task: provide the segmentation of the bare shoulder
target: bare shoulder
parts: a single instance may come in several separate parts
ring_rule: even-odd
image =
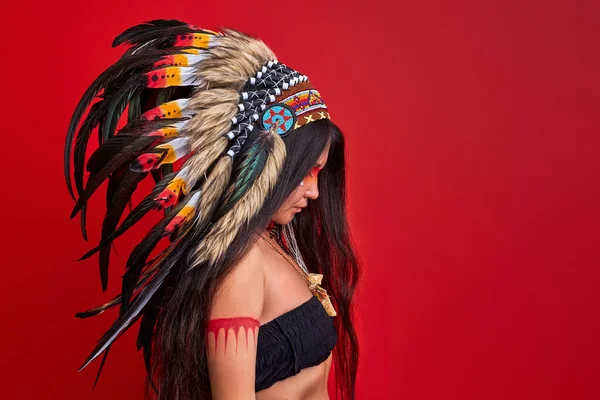
[[[217,318],[239,316],[241,315],[250,316],[260,319],[262,311],[264,299],[264,257],[259,245],[256,242],[249,250],[245,256],[235,265],[217,290],[211,313],[211,318]]]

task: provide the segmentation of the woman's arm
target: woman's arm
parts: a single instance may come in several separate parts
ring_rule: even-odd
[[[208,366],[212,395],[214,400],[236,400],[255,399],[255,377],[257,342],[257,338],[263,306],[264,296],[264,278],[262,254],[256,244],[249,252],[247,256],[237,264],[231,274],[225,279],[214,300],[208,323],[207,336],[207,354]]]

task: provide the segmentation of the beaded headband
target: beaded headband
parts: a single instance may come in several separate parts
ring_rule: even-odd
[[[267,130],[272,129],[274,124],[276,127],[276,133],[283,137],[287,135],[294,130],[309,123],[322,119],[331,119],[326,106],[321,97],[319,92],[313,88],[310,82],[306,81],[297,85],[284,93],[276,97],[276,102],[263,111],[260,117],[260,121],[263,128]]]
[[[241,96],[241,101],[238,106],[240,112],[231,120],[234,126],[238,126],[240,130],[234,128],[228,134],[228,138],[234,138],[244,130],[253,131],[252,122],[258,120],[262,128],[268,131],[272,130],[281,137],[285,137],[294,130],[309,123],[322,119],[331,119],[319,92],[313,88],[307,77],[274,60],[272,60],[262,67],[255,77],[250,78]],[[236,147],[230,154],[235,155]],[[241,139],[246,140],[243,134]]]

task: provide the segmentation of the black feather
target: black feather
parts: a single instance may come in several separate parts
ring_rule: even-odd
[[[107,141],[93,153],[88,159],[86,166],[87,172],[98,172],[122,149],[137,139],[139,135],[124,133],[119,133]]]
[[[156,96],[155,102],[155,106],[158,106],[178,98],[175,95],[177,91],[177,87],[175,86],[170,86],[172,87],[163,88],[159,89],[159,90]]]
[[[84,97],[79,103],[71,120],[66,137],[64,152],[64,172],[67,185],[70,194],[75,199],[71,182],[71,170],[70,166],[71,160],[71,153],[76,130],[80,120],[87,107],[92,100],[96,93],[88,100],[84,101]],[[77,135],[76,146],[76,152],[78,147],[82,148],[83,157],[85,157],[85,149],[90,135],[102,116],[101,110],[105,105],[102,100],[92,106],[84,123],[80,128]],[[75,175],[75,179],[77,183],[77,166],[78,160],[76,156],[74,161]],[[81,177],[81,182],[84,180]]]
[[[95,380],[93,385],[92,390],[94,390],[97,385],[99,378],[104,366],[111,347],[112,346],[108,346],[105,351],[102,358],[101,363],[97,372]]]
[[[143,314],[143,310],[128,320],[127,326],[118,332],[111,341],[110,343],[103,347],[103,352],[109,351],[113,343],[123,334],[131,327],[132,327]],[[79,368],[81,369],[77,370],[80,371],[88,365],[92,360],[91,360]],[[102,367],[102,364],[99,371],[96,379],[99,378]],[[95,358],[102,353],[100,351],[94,358]],[[121,315],[118,320],[121,320]]]
[[[103,110],[104,114],[102,120],[99,121],[97,125],[97,132],[98,144],[99,148],[103,143],[103,139],[101,133],[103,130],[103,128],[105,120],[105,116],[106,110]],[[103,99],[103,96],[98,96],[98,97]],[[108,106],[108,102],[107,101],[106,106]]]
[[[83,239],[87,242],[88,238],[86,227],[87,217],[87,204],[83,204],[81,211],[80,220],[80,227]]]
[[[146,78],[143,74],[135,74],[126,81],[117,92],[113,93],[110,97],[105,100],[109,102],[103,127],[101,134],[103,141],[107,141],[110,137],[114,136],[116,130],[121,116],[131,99],[140,95],[145,86]]]
[[[141,321],[139,330],[136,342],[136,347],[138,351],[145,347],[151,343],[151,338],[153,334],[155,321],[158,314],[159,309],[157,306],[161,302],[157,301],[160,297],[160,293],[163,290],[159,290],[154,298],[149,302],[148,307],[144,314]]]
[[[182,51],[179,49],[171,49],[169,50],[157,50],[144,52],[143,54],[130,55],[122,58],[99,75],[84,93],[76,107],[71,119],[68,129],[65,143],[64,154],[64,171],[68,189],[72,197],[75,198],[70,178],[70,165],[72,148],[76,130],[84,114],[88,107],[97,95],[104,89],[110,94],[111,88],[118,87],[133,73],[150,70],[154,62],[158,61],[166,55]],[[103,123],[96,115],[96,119],[85,129],[90,131],[85,139],[86,145],[90,134],[94,127]],[[105,108],[102,114],[106,112]]]
[[[133,301],[130,307],[116,320],[108,331],[101,338],[90,355],[81,367],[80,370],[84,368],[108,347],[112,344],[117,337],[128,329],[137,318],[143,313],[144,309],[160,287],[171,270],[190,247],[192,244],[196,244],[201,239],[200,235],[206,232],[198,229],[194,229],[194,224],[192,224],[187,234],[183,236],[176,242],[171,244],[170,251],[165,253],[164,257],[159,260],[156,273],[146,286],[143,287]]]
[[[163,174],[162,173],[161,168],[157,168],[159,169],[151,170],[150,172],[153,179],[155,183],[161,182]]]
[[[113,241],[125,232],[132,226],[140,220],[151,210],[153,209],[156,203],[155,198],[166,188],[168,184],[177,174],[169,174],[160,182],[154,187],[153,191],[142,200],[127,216],[121,225],[111,234],[107,237],[96,247],[92,249],[82,256],[80,260],[86,259],[97,252],[102,247],[106,244]]]
[[[162,166],[161,164],[160,171],[161,171],[162,179],[160,180],[164,179],[164,177],[173,173],[173,164],[163,164]]]
[[[112,202],[116,193],[123,182],[124,174],[125,171],[121,170],[116,172],[108,177],[108,184],[106,194],[106,207],[107,211],[104,218],[101,233],[101,242],[108,228],[107,223],[107,218],[113,209]],[[99,268],[102,291],[106,291],[108,282],[108,269],[111,246],[109,242],[109,244],[101,248],[99,255]]]
[[[142,112],[142,102],[143,94],[145,90],[143,88],[138,95],[132,97],[129,103],[128,113],[127,118],[128,123],[137,120],[141,116]]]
[[[83,319],[99,315],[103,312],[120,304],[121,302],[121,294],[119,294],[110,301],[104,304],[85,311],[76,313],[75,316],[77,318]],[[136,293],[144,286],[153,275],[154,271],[152,268],[147,271],[145,271],[142,277],[137,284],[135,289]],[[157,257],[150,261],[150,263],[154,263],[169,250],[167,249],[157,256]]]
[[[179,26],[173,27],[157,28],[147,32],[139,34],[134,42],[126,43],[133,45],[125,52],[124,56],[143,54],[148,51],[153,51],[159,49],[171,48],[175,43],[178,36],[185,36],[196,33],[204,33],[212,35],[213,33],[198,29],[193,29],[187,26]],[[178,47],[180,51],[184,47]]]
[[[122,296],[121,309],[126,311],[129,306],[129,302],[133,293],[136,284],[144,267],[147,263],[148,258],[158,243],[163,237],[165,228],[194,195],[193,191],[186,196],[186,199],[175,206],[169,215],[164,218],[149,231],[144,238],[133,250],[130,255],[126,264],[126,271],[123,277],[122,286]]]
[[[117,135],[112,137],[101,145],[89,158],[86,165],[86,169],[90,172],[99,171],[110,161],[112,157],[128,144],[132,142],[139,136],[150,133],[156,130],[173,125],[178,122],[185,120],[187,118],[181,118],[177,119],[164,119],[148,121],[146,120],[139,120],[133,121],[122,128]]]
[[[176,49],[181,52],[182,50],[190,48],[198,48],[193,46],[182,46],[172,47],[174,46],[179,35],[188,35],[196,33],[203,33],[213,35],[212,32],[201,30],[197,30],[187,27],[174,27],[161,29],[144,35],[140,35],[138,43],[129,48],[122,57],[126,57],[132,55],[145,54],[146,52],[171,48]]]
[[[163,177],[172,174],[173,170],[173,164],[163,164],[160,169]],[[173,207],[164,207],[163,212],[165,217],[169,214],[172,208]]]
[[[126,207],[138,185],[147,175],[147,173],[136,173],[127,169],[117,177],[110,177],[107,192],[107,212],[104,218],[101,233],[101,242],[106,243],[100,248],[99,259],[99,264],[102,290],[106,291],[108,283],[108,275],[110,255],[112,242],[105,239],[110,236],[115,230],[122,215]]]
[[[126,163],[130,162],[160,140],[160,137],[152,136],[142,136],[137,138],[131,143],[125,146],[112,157],[99,171],[89,178],[84,191],[79,198],[70,217],[72,218],[77,214],[83,205],[88,201],[91,196],[108,177]]]
[[[87,117],[81,126],[78,132],[74,150],[74,176],[75,184],[78,196],[80,197],[84,190],[84,186],[83,181],[84,177],[83,166],[85,162],[85,156],[88,142],[93,130],[96,125],[100,126],[104,120],[105,111],[107,104],[104,100],[100,100],[91,107]],[[87,207],[82,206],[80,220],[80,225],[83,238],[87,241],[86,221],[87,211]],[[92,178],[93,174],[89,176]]]
[[[120,304],[121,299],[121,295],[119,295],[107,303],[104,304],[85,311],[76,313],[74,317],[83,319],[98,315],[107,310],[115,306]]]
[[[93,104],[88,115],[82,124],[77,134],[74,150],[74,180],[78,196],[80,196],[84,188],[84,170],[85,156],[88,142],[93,130],[103,118],[108,104],[103,99]]]
[[[147,39],[140,39],[154,33],[158,30],[162,30],[168,28],[187,26],[185,22],[174,20],[166,20],[152,20],[129,28],[117,36],[112,43],[112,47],[116,47],[122,44],[137,44]]]
[[[152,357],[152,345],[156,323],[160,310],[159,306],[162,299],[165,288],[163,284],[149,302],[141,319],[137,339],[137,350],[143,350],[144,362],[148,380],[154,390],[158,393],[158,389],[155,385],[152,375],[151,361]]]

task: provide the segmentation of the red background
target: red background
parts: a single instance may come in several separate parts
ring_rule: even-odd
[[[357,388],[358,399],[600,399],[598,229],[600,220],[598,110],[598,9],[596,1],[389,1],[349,2],[112,1],[15,2],[4,5],[2,84],[4,182],[1,299],[0,397],[10,399],[140,399],[142,391],[143,365],[130,332],[114,347],[97,390],[90,392],[96,367],[75,372],[115,314],[86,321],[76,320],[72,314],[109,298],[101,294],[95,260],[79,263],[72,261],[92,245],[80,239],[77,222],[67,220],[72,205],[62,179],[62,148],[69,117],[82,93],[92,80],[121,54],[109,46],[114,36],[129,26],[155,18],[177,18],[210,28],[231,26],[263,38],[286,63],[310,76],[326,99],[336,122],[345,130],[348,142],[349,204],[351,223],[364,268],[357,300],[358,328],[362,349]],[[100,201],[90,217],[91,241],[98,240]],[[116,292],[121,270],[114,268],[109,294]],[[134,238],[128,235],[120,244],[119,260]]]

